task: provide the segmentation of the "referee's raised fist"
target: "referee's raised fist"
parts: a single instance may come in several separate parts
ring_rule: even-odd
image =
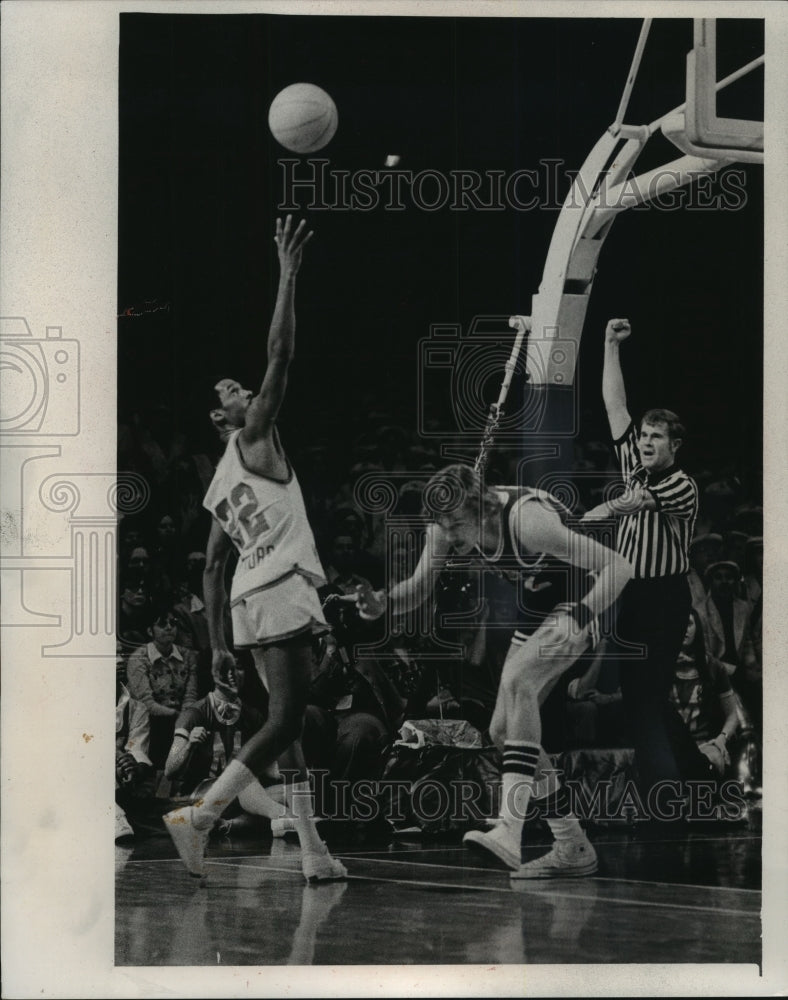
[[[626,339],[631,333],[631,326],[627,319],[620,318],[618,319],[611,319],[608,323],[605,332],[605,341],[620,342]]]

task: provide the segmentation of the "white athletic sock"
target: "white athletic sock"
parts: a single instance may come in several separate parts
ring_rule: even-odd
[[[295,820],[295,826],[303,853],[323,853],[325,848],[317,830],[314,817],[314,808],[310,782],[306,781],[286,784],[286,799]]]
[[[256,815],[260,815],[270,819],[276,819],[284,817],[287,811],[285,806],[272,798],[259,782],[255,781],[246,786],[238,795],[239,804],[246,812]]]
[[[556,841],[571,841],[585,838],[585,834],[578,819],[571,816],[552,819],[547,819],[548,825]]]
[[[201,800],[194,804],[192,814],[192,821],[197,829],[208,829],[243,789],[256,780],[255,774],[237,759],[230,762]]]
[[[583,839],[585,835],[578,819],[572,815],[569,798],[564,787],[560,785],[548,800],[547,805],[548,814],[546,818],[549,827],[556,841],[561,842]]]

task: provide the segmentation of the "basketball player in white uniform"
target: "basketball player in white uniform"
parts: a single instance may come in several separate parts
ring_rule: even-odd
[[[284,398],[295,333],[294,290],[304,247],[311,237],[303,221],[295,228],[289,215],[283,224],[277,220],[275,241],[281,266],[277,298],[268,338],[268,364],[260,391],[255,395],[230,378],[216,384],[219,405],[210,415],[227,445],[203,504],[214,516],[209,538],[204,583],[205,602],[211,640],[213,676],[222,679],[233,676],[235,661],[226,644],[223,623],[225,601],[224,572],[227,558],[233,545],[239,556],[230,594],[234,646],[251,650],[257,669],[269,693],[268,721],[249,739],[198,803],[165,815],[165,823],[190,874],[205,876],[204,857],[209,831],[224,809],[274,761],[295,774],[286,791],[301,845],[303,873],[309,882],[346,877],[344,866],[329,854],[315,827],[309,779],[300,746],[306,694],[313,670],[312,635],[327,628],[315,588],[325,582],[298,482],[281,446],[275,422]]]
[[[429,506],[439,511],[427,529],[424,550],[412,577],[395,585],[389,593],[360,588],[356,598],[362,617],[377,617],[386,611],[399,615],[419,606],[430,596],[441,569],[462,565],[493,570],[518,589],[516,627],[502,672],[490,733],[503,752],[501,823],[487,834],[471,830],[463,839],[493,853],[512,869],[512,880],[591,875],[597,870],[596,854],[581,827],[541,745],[540,706],[559,678],[590,644],[592,628],[599,615],[613,603],[631,576],[630,565],[616,552],[570,530],[565,523],[567,511],[555,497],[541,490],[518,487],[488,488],[470,466],[454,465],[434,475],[424,490]],[[522,863],[521,838],[530,799],[547,797],[546,819],[556,841],[547,855]]]

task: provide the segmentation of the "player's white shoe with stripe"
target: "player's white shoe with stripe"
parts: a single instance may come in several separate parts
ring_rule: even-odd
[[[347,878],[347,870],[341,862],[331,856],[325,844],[322,844],[323,852],[302,852],[302,871],[307,882],[329,881]]]
[[[296,833],[295,819],[290,817],[283,817],[279,818],[275,818],[271,820],[271,833],[274,838],[283,838],[288,833]]]
[[[473,830],[466,832],[463,838],[463,843],[482,848],[492,853],[512,869],[517,869],[521,866],[520,836],[504,820],[488,832]]]
[[[205,852],[209,837],[210,829],[200,830],[193,825],[191,805],[165,814],[163,818],[166,827],[180,856],[189,872],[193,877],[202,878],[206,876],[205,861]]]
[[[518,866],[517,870],[512,872],[510,878],[516,880],[592,876],[597,870],[598,865],[596,851],[586,837],[565,841],[557,841],[547,854]]]

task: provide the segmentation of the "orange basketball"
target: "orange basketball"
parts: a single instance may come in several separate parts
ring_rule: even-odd
[[[274,99],[269,109],[268,124],[275,139],[288,150],[298,153],[310,153],[318,151],[328,144],[336,132],[338,121],[336,105],[330,96],[319,87],[308,83],[295,83],[282,90]]]

